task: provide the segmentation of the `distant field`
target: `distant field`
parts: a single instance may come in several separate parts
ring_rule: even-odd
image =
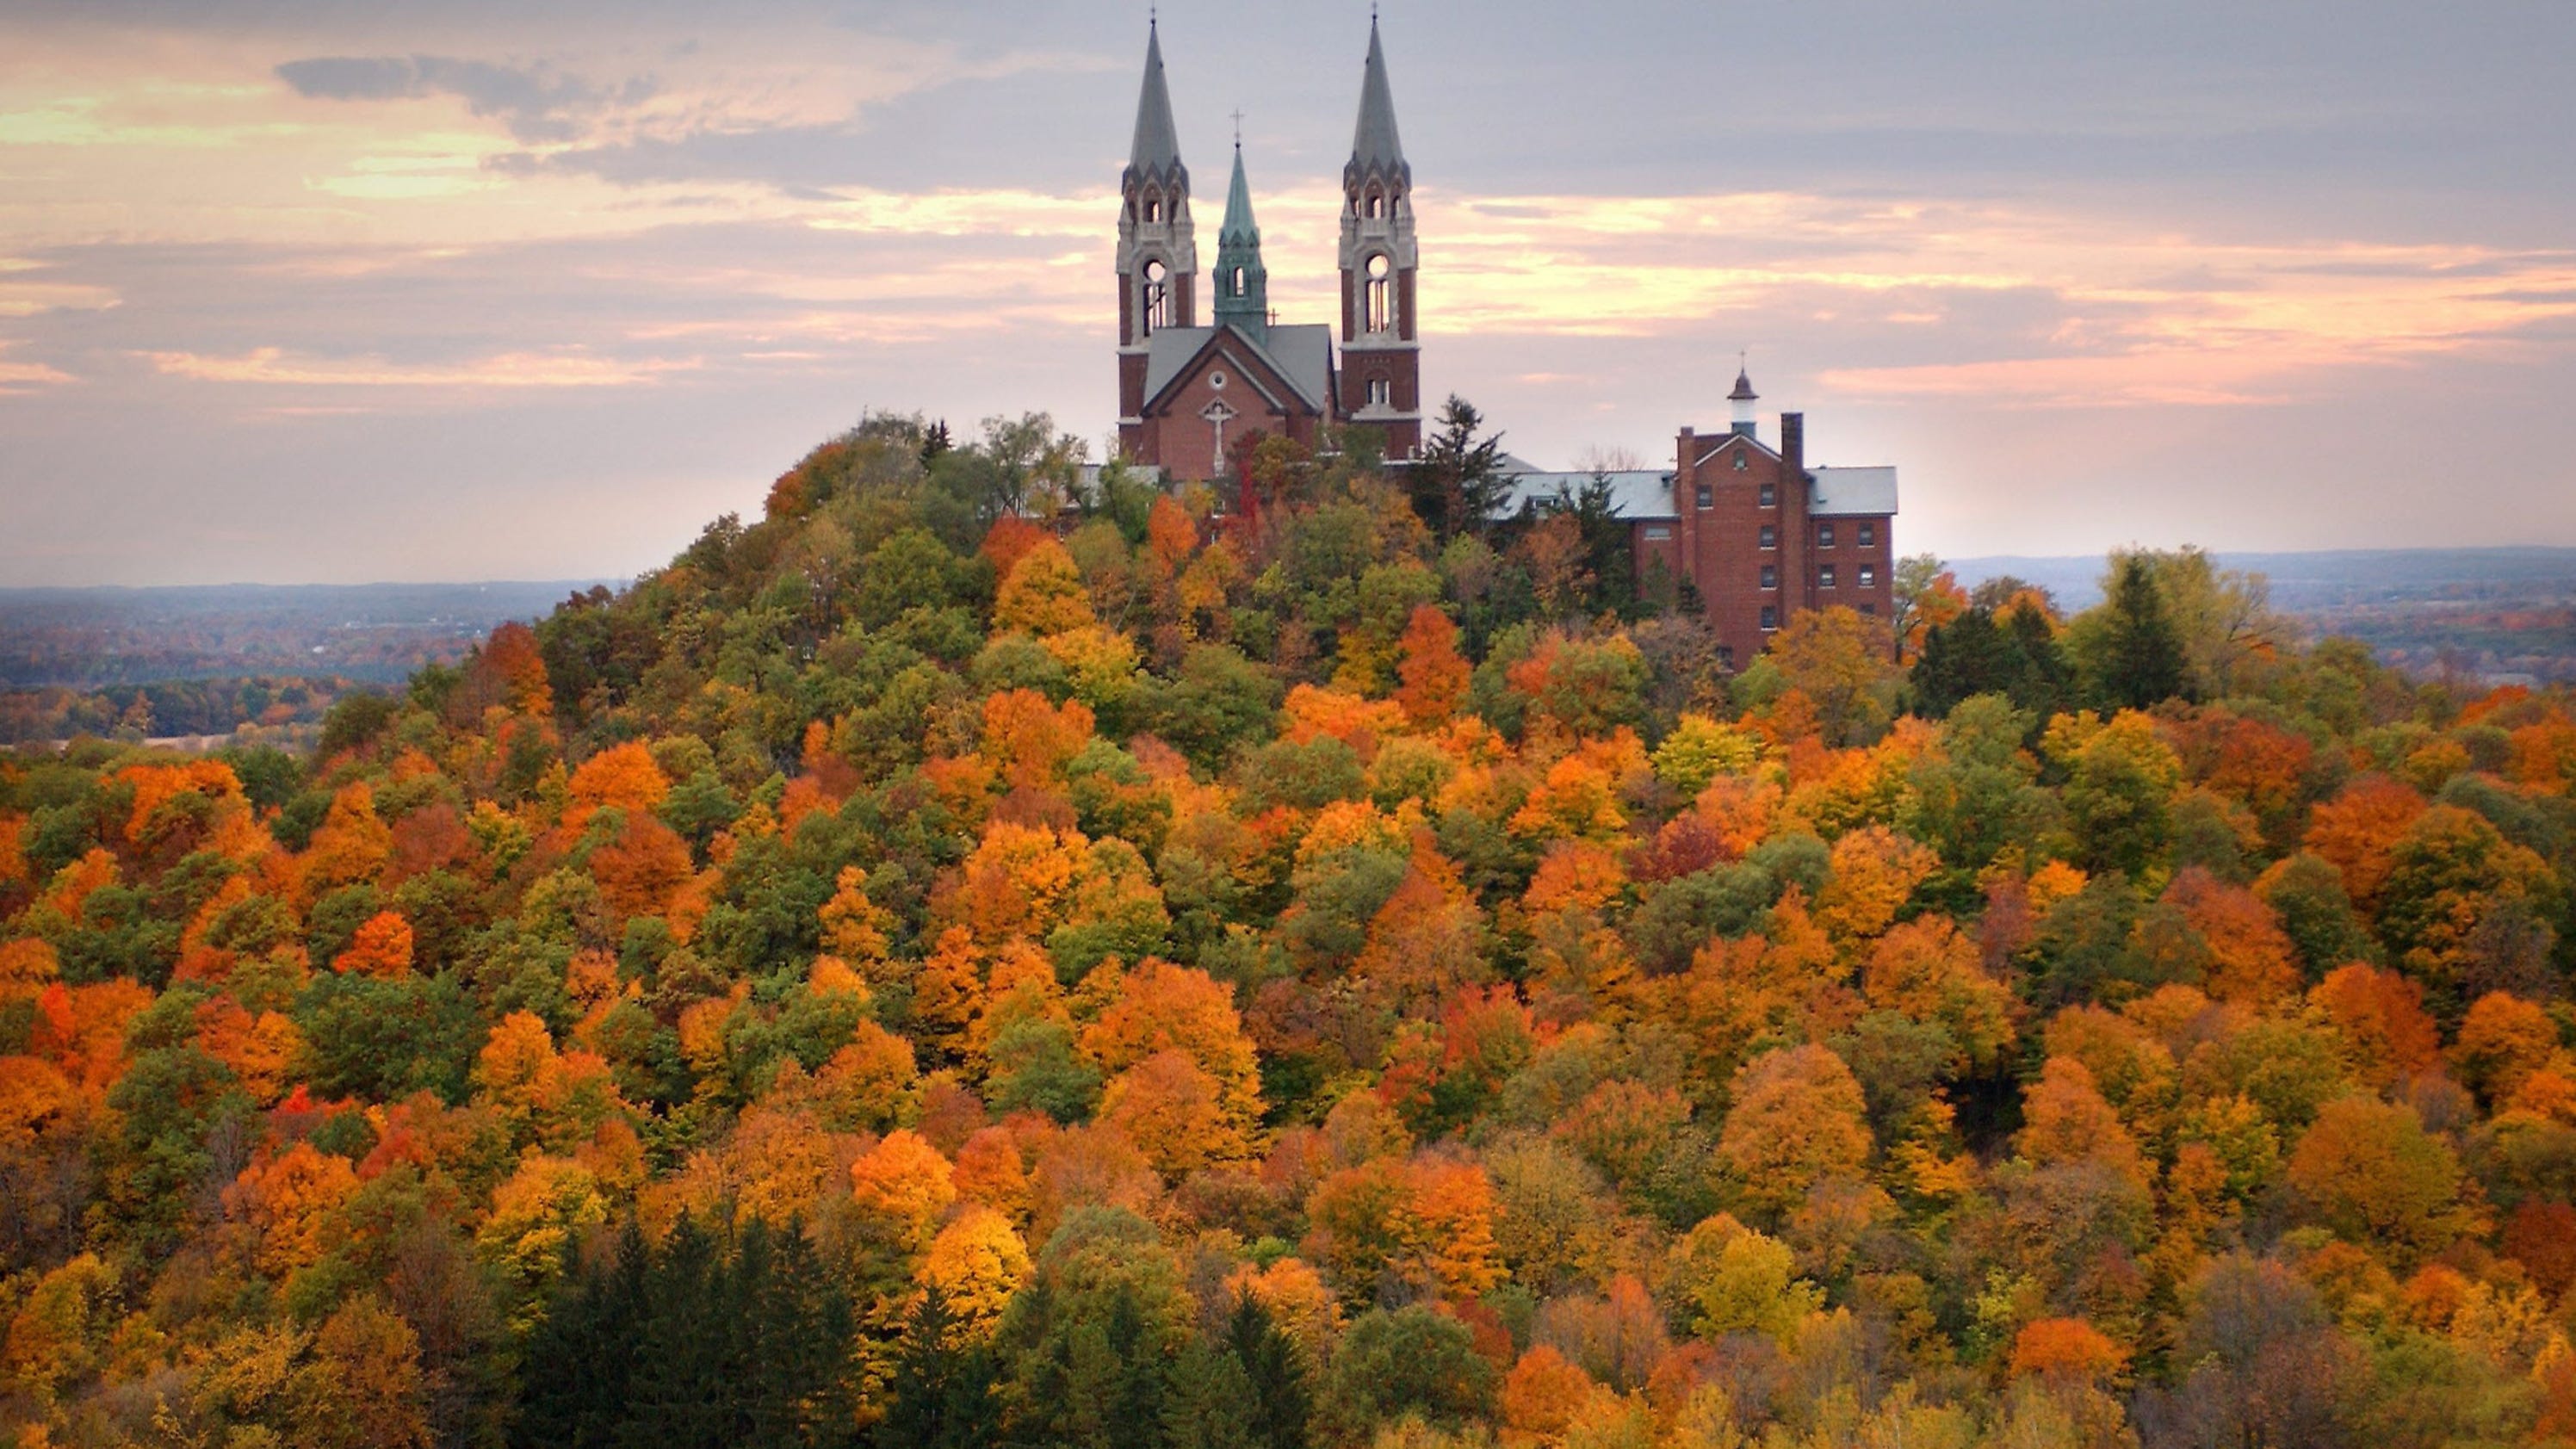
[[[457,660],[503,621],[538,618],[593,581],[539,581],[444,585],[260,586],[0,590],[0,744],[63,739],[75,734],[227,735],[244,723],[285,730],[311,726],[344,690],[395,687],[424,665]]]
[[[2270,581],[2273,606],[2300,619],[2314,634],[2347,636],[2365,642],[2390,664],[2423,673],[2452,672],[2503,682],[2576,682],[2576,548],[2516,547],[2510,548],[2333,551],[2304,553],[2224,553],[2214,556],[2223,567],[2261,573]],[[1949,566],[1965,585],[2006,573],[2050,589],[2065,609],[2081,609],[2099,600],[2103,560],[2097,557],[2003,557],[1952,559]]]
[[[178,680],[264,676],[326,676],[383,683],[399,682],[422,664],[455,658],[501,621],[541,617],[572,592],[592,586],[587,580],[410,585],[0,589],[0,686],[92,688]]]

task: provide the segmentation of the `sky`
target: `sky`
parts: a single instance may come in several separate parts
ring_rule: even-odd
[[[410,581],[624,576],[663,563],[720,512],[755,513],[772,477],[874,409],[941,417],[969,436],[984,417],[1044,410],[1101,454],[1114,417],[1114,217],[1145,45],[1145,7],[1004,0],[906,2],[8,0],[0,12],[0,585]],[[2088,0],[1383,0],[1381,25],[1418,211],[1425,390],[1467,396],[1531,462],[1669,461],[1678,427],[1722,428],[1740,352],[1771,412],[1805,412],[1811,462],[1899,466],[1901,552],[2083,554],[2126,543],[2253,549],[2576,543],[2576,14],[2567,0],[2171,0],[2153,7]],[[1369,20],[1366,0],[1167,0],[1159,25],[1209,259],[1238,108],[1275,305],[1287,321],[1331,318],[1339,169],[1349,149]]]

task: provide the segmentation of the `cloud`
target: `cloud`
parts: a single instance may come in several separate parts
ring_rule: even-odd
[[[582,133],[582,119],[608,107],[638,104],[652,95],[658,84],[648,76],[633,77],[619,87],[603,88],[538,67],[524,67],[439,55],[357,57],[333,56],[300,59],[277,65],[275,75],[307,99],[352,101],[409,99],[444,94],[464,99],[473,115],[502,120],[522,144],[571,141]]]
[[[622,361],[578,353],[509,352],[455,364],[404,364],[377,357],[323,358],[292,356],[278,347],[262,347],[231,356],[181,352],[148,352],[143,355],[163,374],[210,382],[339,387],[447,389],[530,389],[624,387],[650,382],[666,374],[695,367],[697,362],[666,360]]]
[[[46,364],[10,361],[6,354],[17,343],[0,339],[0,397],[18,395],[41,388],[76,382],[76,378]]]
[[[113,288],[94,284],[49,280],[22,275],[47,269],[46,263],[0,255],[0,317],[21,318],[59,311],[100,311],[120,305],[120,297]]]

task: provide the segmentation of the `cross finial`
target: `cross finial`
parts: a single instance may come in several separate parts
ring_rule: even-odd
[[[1242,122],[1245,112],[1238,108],[1231,113],[1234,129],[1234,146],[1239,152],[1242,142]]]

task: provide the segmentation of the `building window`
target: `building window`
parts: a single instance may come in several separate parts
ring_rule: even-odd
[[[1835,566],[1830,564],[1820,566],[1818,573],[1819,588],[1830,589],[1835,588],[1837,583]]]
[[[1247,269],[1239,266],[1232,269],[1229,275],[1229,294],[1239,299],[1247,294]]]
[[[1365,331],[1372,333],[1386,332],[1392,328],[1390,263],[1384,253],[1370,256],[1366,264],[1365,303]]]
[[[1672,536],[1671,526],[1658,524],[1645,526],[1644,537],[1650,541],[1660,541],[1669,540]]]
[[[1143,270],[1143,329],[1146,336],[1169,326],[1170,301],[1166,267],[1160,260],[1148,260]]]
[[[1760,617],[1760,628],[1767,632],[1777,631],[1779,611],[1777,606],[1767,605],[1762,607]]]
[[[1371,407],[1382,408],[1391,407],[1391,382],[1386,378],[1372,378],[1366,382],[1366,404]]]
[[[1697,484],[1695,488],[1695,506],[1699,509],[1705,510],[1713,507],[1713,487],[1707,484]]]
[[[1777,565],[1766,564],[1760,567],[1760,587],[1765,590],[1776,589],[1778,585],[1777,578]]]
[[[1384,215],[1384,197],[1379,193],[1372,191],[1367,195],[1365,204],[1366,216],[1370,219],[1381,219]]]
[[[1821,548],[1830,548],[1835,545],[1834,526],[1830,523],[1820,523],[1817,527],[1817,545]]]
[[[1777,486],[1771,482],[1759,485],[1758,496],[1758,505],[1763,508],[1772,508],[1777,506]]]
[[[1772,550],[1777,548],[1777,532],[1776,527],[1769,525],[1764,525],[1759,529],[1758,538],[1758,546],[1765,550]]]
[[[1215,390],[1221,390],[1225,388],[1228,380],[1225,373],[1221,371],[1211,371],[1208,377],[1209,386]]]
[[[1858,585],[1863,588],[1871,588],[1876,586],[1876,572],[1874,567],[1869,565],[1861,565],[1858,570]]]
[[[1859,605],[1859,611],[1863,616],[1874,617],[1878,614],[1875,603],[1865,601]]]
[[[1870,521],[1862,521],[1856,525],[1858,547],[1869,548],[1875,546],[1875,524]]]
[[[1746,453],[1740,450],[1733,455],[1731,466],[1734,471],[1742,472],[1749,471],[1749,462]]]
[[[1150,224],[1160,222],[1162,218],[1161,213],[1161,203],[1158,198],[1148,197],[1144,204],[1144,221]]]

